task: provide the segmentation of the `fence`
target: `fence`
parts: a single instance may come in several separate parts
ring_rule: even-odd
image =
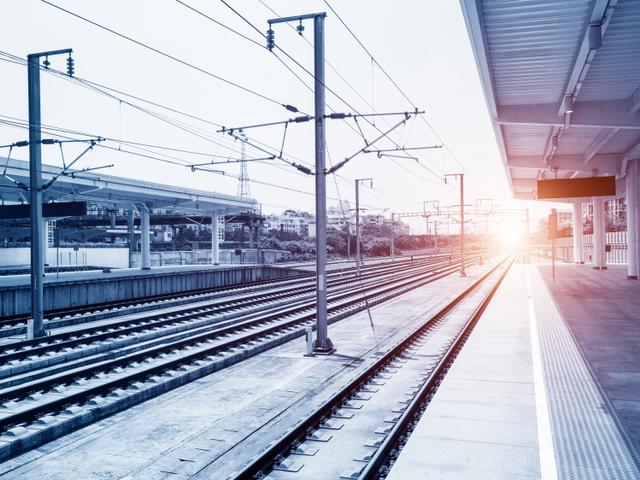
[[[620,232],[609,232],[605,233],[605,245],[607,246],[606,259],[607,264],[627,264],[627,231]],[[557,247],[556,252],[557,257],[569,261],[573,261],[573,237],[558,238],[556,242]],[[583,236],[583,253],[585,262],[592,262],[593,256],[593,234],[587,234]]]
[[[236,250],[225,249],[221,249],[219,253],[221,264],[271,264],[284,262],[288,260],[290,255],[288,251],[268,249],[260,249],[259,256],[255,249],[249,250],[240,249]],[[211,264],[211,255],[212,253],[210,249],[202,249],[204,250],[152,252],[150,254],[151,266],[183,265]],[[133,268],[141,267],[141,254],[137,252],[132,254]]]

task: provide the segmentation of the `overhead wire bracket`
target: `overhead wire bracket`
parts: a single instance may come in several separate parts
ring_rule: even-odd
[[[370,142],[367,142],[365,146],[357,151],[353,154],[335,165],[325,172],[325,173],[329,174],[333,173],[342,167],[352,159],[361,153],[363,153],[366,149],[374,144],[381,139],[386,137],[390,133],[402,125],[407,121],[407,117],[391,127],[380,135]]]
[[[42,186],[43,191],[47,189],[60,177],[69,175],[68,171],[79,160],[96,145],[96,143],[105,140],[100,137],[89,140],[89,144],[86,149],[79,154],[76,158],[67,165],[57,174]],[[63,142],[64,141],[55,140],[51,143]],[[86,143],[86,140],[81,141]]]

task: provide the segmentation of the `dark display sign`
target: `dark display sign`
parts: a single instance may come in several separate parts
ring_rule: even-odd
[[[86,215],[87,211],[86,202],[61,202],[57,203],[46,203],[42,205],[43,211],[43,217],[59,217],[82,216]],[[30,204],[23,204],[21,205],[8,205],[0,206],[0,219],[11,219],[30,218]]]
[[[616,183],[615,176],[603,176],[599,177],[590,177],[569,179],[537,180],[537,199],[556,199],[576,197],[611,196],[616,194]]]

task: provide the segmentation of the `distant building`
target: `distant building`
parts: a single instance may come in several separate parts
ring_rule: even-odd
[[[353,233],[355,230],[355,212],[351,210],[349,202],[345,200],[341,205],[332,206],[327,209],[327,228],[339,231],[346,231],[348,227],[348,230]]]
[[[557,210],[557,222],[558,228],[563,228],[572,225],[573,219],[573,214],[571,210]]]
[[[263,229],[267,231],[275,230],[281,232],[294,233],[303,237],[311,236],[309,227],[312,222],[314,225],[313,233],[315,236],[315,220],[313,215],[307,212],[288,209],[281,214],[269,215],[266,218]]]

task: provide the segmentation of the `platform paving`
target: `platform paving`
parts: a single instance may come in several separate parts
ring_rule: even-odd
[[[607,270],[593,270],[590,265],[562,265],[557,266],[555,283],[551,279],[551,265],[542,265],[538,267],[592,372],[613,408],[622,427],[637,452],[640,451],[640,282],[626,279],[626,266],[609,265]]]
[[[215,479],[227,477],[304,415],[331,395],[362,368],[376,359],[376,354],[449,301],[466,286],[472,284],[489,265],[469,267],[467,278],[451,275],[371,309],[375,332],[371,327],[367,313],[362,313],[330,326],[330,335],[339,352],[329,357],[304,358],[304,340],[293,341],[199,380],[66,436],[0,465],[0,479],[94,480],[107,478],[148,479]]]
[[[410,478],[447,480],[458,479],[517,479],[634,480],[640,478],[640,473],[624,436],[564,320],[535,265],[517,263],[509,273],[445,378],[391,470],[387,480],[402,480]]]

